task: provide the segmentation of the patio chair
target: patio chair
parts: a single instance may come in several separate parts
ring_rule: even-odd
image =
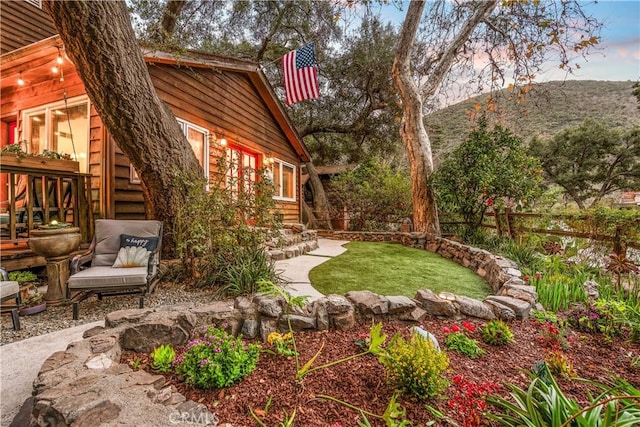
[[[161,221],[145,220],[116,220],[100,219],[95,221],[95,234],[88,252],[77,255],[71,260],[70,275],[67,285],[67,298],[73,302],[73,319],[77,321],[79,312],[79,302],[94,294],[100,299],[104,296],[108,296],[140,293],[139,307],[144,308],[144,297],[152,292],[158,279],[158,269],[160,258],[163,225]],[[83,270],[83,265],[90,261],[90,267]]]
[[[11,309],[11,317],[14,330],[20,330],[20,323],[18,311],[18,307],[22,304],[19,285],[17,281],[10,281],[7,273],[4,269],[0,269],[0,272],[2,276],[2,280],[0,283],[0,302],[3,302],[14,299],[16,302],[16,307]]]

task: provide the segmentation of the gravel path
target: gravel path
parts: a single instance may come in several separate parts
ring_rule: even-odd
[[[125,296],[106,297],[100,302],[95,295],[80,303],[80,318],[76,322],[72,318],[72,305],[65,305],[54,307],[49,307],[41,313],[33,315],[20,317],[21,327],[19,331],[13,330],[10,315],[2,315],[1,345],[60,330],[89,323],[104,319],[106,314],[117,310],[138,308],[139,295],[123,295]],[[160,282],[156,287],[154,293],[145,299],[145,307],[155,307],[163,305],[167,305],[197,303],[202,304],[213,300],[213,290],[208,288],[199,288],[187,287],[180,283]]]

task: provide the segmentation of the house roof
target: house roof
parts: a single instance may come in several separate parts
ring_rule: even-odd
[[[242,74],[246,76],[254,86],[264,101],[269,110],[301,160],[305,162],[310,161],[310,154],[303,142],[263,71],[258,63],[243,60],[213,55],[195,51],[186,51],[180,54],[175,54],[141,48],[146,62],[198,68],[205,68]],[[56,35],[0,56],[0,70],[2,74],[0,85],[2,90],[9,86],[15,85],[20,73],[25,80],[29,81],[29,69],[45,64],[58,55],[58,49],[63,46],[62,40]]]

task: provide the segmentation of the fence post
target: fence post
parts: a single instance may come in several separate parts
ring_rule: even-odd
[[[493,211],[494,219],[495,217],[496,231],[497,237],[500,238],[502,237],[502,230],[500,218],[500,214],[498,210],[494,209]]]
[[[509,216],[511,210],[508,206],[505,209],[505,224],[507,229],[507,233],[510,239],[514,240],[515,238],[515,232],[513,228],[512,217]]]

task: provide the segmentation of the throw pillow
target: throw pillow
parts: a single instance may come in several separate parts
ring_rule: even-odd
[[[159,237],[141,237],[122,234],[120,237],[120,248],[113,266],[115,268],[147,267],[150,254],[157,248]]]

